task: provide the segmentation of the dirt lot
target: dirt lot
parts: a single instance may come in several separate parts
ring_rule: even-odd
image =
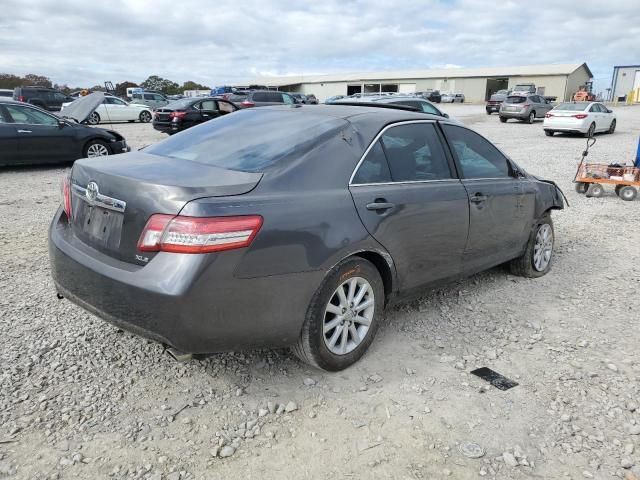
[[[231,353],[181,364],[163,354],[161,346],[116,329],[68,302],[56,299],[49,273],[46,236],[48,224],[59,202],[59,181],[67,169],[61,167],[6,169],[0,172],[0,332],[0,477],[35,479],[104,478],[123,479],[383,479],[640,478],[640,222],[640,201],[622,202],[611,191],[602,199],[589,199],[574,192],[571,181],[585,140],[577,137],[544,137],[541,124],[499,123],[497,116],[486,116],[482,106],[454,105],[443,108],[497,143],[528,171],[560,183],[572,206],[554,215],[557,238],[555,264],[550,274],[538,280],[518,279],[500,267],[436,291],[427,291],[420,300],[391,309],[369,352],[357,365],[341,373],[329,374],[307,368],[285,350]],[[590,157],[591,161],[628,161],[633,159],[640,129],[640,108],[618,107],[618,129],[614,135],[599,135]],[[518,382],[519,386],[503,392],[468,374],[477,366],[488,366]],[[135,148],[164,138],[149,125],[127,124],[116,126]],[[480,459],[465,456],[465,441],[478,444]]]

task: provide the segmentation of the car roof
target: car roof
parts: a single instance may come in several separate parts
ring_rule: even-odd
[[[395,95],[391,96],[384,96],[370,100],[374,102],[387,103],[392,103],[399,100],[408,100],[428,103],[432,103],[427,100],[421,97],[406,95]]]

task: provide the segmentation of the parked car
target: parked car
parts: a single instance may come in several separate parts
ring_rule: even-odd
[[[420,97],[435,103],[440,103],[442,98],[442,97],[441,93],[437,90],[429,90],[421,92],[416,92],[415,95],[416,96]]]
[[[489,100],[486,105],[486,111],[488,115],[495,112],[498,113],[500,109],[500,106],[508,96],[510,92],[509,90],[500,90],[495,93],[491,95]]]
[[[91,105],[94,110],[102,99],[82,103],[80,111],[75,107],[67,113],[71,116],[61,118],[35,106],[13,101],[0,100],[0,166],[12,165],[71,162],[82,157],[95,157],[126,152],[130,150],[122,136],[114,131],[90,127],[81,124],[91,112]]]
[[[221,116],[238,110],[238,107],[231,102],[216,98],[187,98],[173,102],[164,107],[158,109],[154,112],[153,125],[154,129],[170,135]]]
[[[0,97],[6,98],[7,97],[12,98],[13,96],[14,91],[10,89],[0,89]]]
[[[509,119],[516,119],[533,124],[536,118],[543,118],[547,112],[553,108],[549,101],[538,95],[511,95],[507,97],[500,107],[499,114],[500,121],[504,123]]]
[[[63,103],[73,101],[70,97],[57,90],[50,88],[33,86],[35,87],[15,87],[13,94],[13,99],[21,102],[28,103],[49,111],[59,111],[61,108]]]
[[[145,105],[149,107],[153,110],[162,107],[166,105],[170,102],[167,97],[162,94],[153,92],[144,92],[140,93],[133,93],[131,104],[140,104]]]
[[[586,137],[590,137],[599,132],[614,133],[616,126],[616,116],[614,112],[600,102],[566,102],[560,104],[555,107],[545,115],[543,126],[546,136],[553,136],[555,132],[572,133],[578,133],[582,134]]]
[[[241,108],[269,106],[283,104],[295,104],[296,102],[294,97],[288,93],[270,90],[250,90],[248,91],[238,91],[226,97],[226,99],[232,102]]]
[[[405,96],[395,95],[393,96],[388,96],[374,97],[372,98],[366,97],[355,99],[356,102],[371,103],[372,105],[377,104],[387,104],[408,106],[419,110],[423,112],[445,118],[449,118],[449,115],[443,112],[430,102],[422,98],[408,95]],[[354,99],[347,98],[333,102],[337,104],[349,103],[354,102]]]
[[[456,93],[446,93],[441,95],[441,102],[444,103],[463,103],[465,100],[464,94]]]
[[[152,117],[151,109],[147,105],[129,103],[119,98],[109,94],[105,94],[103,102],[99,106],[87,119],[85,122],[91,125],[96,125],[102,122],[122,121],[147,123],[151,121]],[[64,103],[61,112],[64,116],[65,109],[72,103]]]
[[[315,105],[319,104],[319,102],[317,98],[314,94],[310,93],[312,94],[306,94],[306,103],[309,104],[315,104]]]
[[[305,95],[300,93],[289,93],[295,100],[295,102],[299,104],[303,104],[307,103]]]
[[[343,95],[334,95],[336,96],[331,96],[325,99],[324,103],[327,104],[329,104],[345,98],[347,97]]]
[[[445,118],[393,108],[330,105],[303,108],[275,107],[248,109],[207,122],[139,151],[108,160],[79,160],[65,181],[63,205],[54,216],[48,235],[51,271],[57,293],[117,326],[149,337],[185,353],[205,353],[254,347],[291,346],[300,359],[326,370],[342,370],[357,361],[367,349],[384,318],[384,306],[416,290],[509,262],[514,273],[528,277],[541,277],[552,267],[554,239],[551,210],[563,208],[562,194],[554,184],[529,175],[484,137]]]
[[[524,95],[526,96],[532,94],[537,94],[537,89],[534,83],[519,83],[514,86],[511,92],[511,95]]]

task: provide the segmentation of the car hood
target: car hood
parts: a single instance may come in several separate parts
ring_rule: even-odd
[[[80,123],[84,122],[99,106],[103,102],[105,97],[103,92],[95,92],[78,99],[63,107],[62,111],[60,112],[60,116],[64,118],[68,118]]]

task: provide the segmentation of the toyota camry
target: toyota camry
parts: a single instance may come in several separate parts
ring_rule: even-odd
[[[508,262],[514,274],[537,278],[549,272],[553,259],[554,234],[551,211],[563,208],[562,194],[554,184],[529,175],[483,136],[455,122],[399,106],[292,105],[243,110],[196,126],[140,151],[108,158],[76,161],[69,177],[64,180],[62,204],[52,221],[49,234],[50,260],[57,293],[117,326],[160,342],[180,352],[201,354],[256,347],[291,347],[302,360],[326,370],[341,370],[357,361],[367,349],[384,318],[384,308],[391,302],[431,286]]]

